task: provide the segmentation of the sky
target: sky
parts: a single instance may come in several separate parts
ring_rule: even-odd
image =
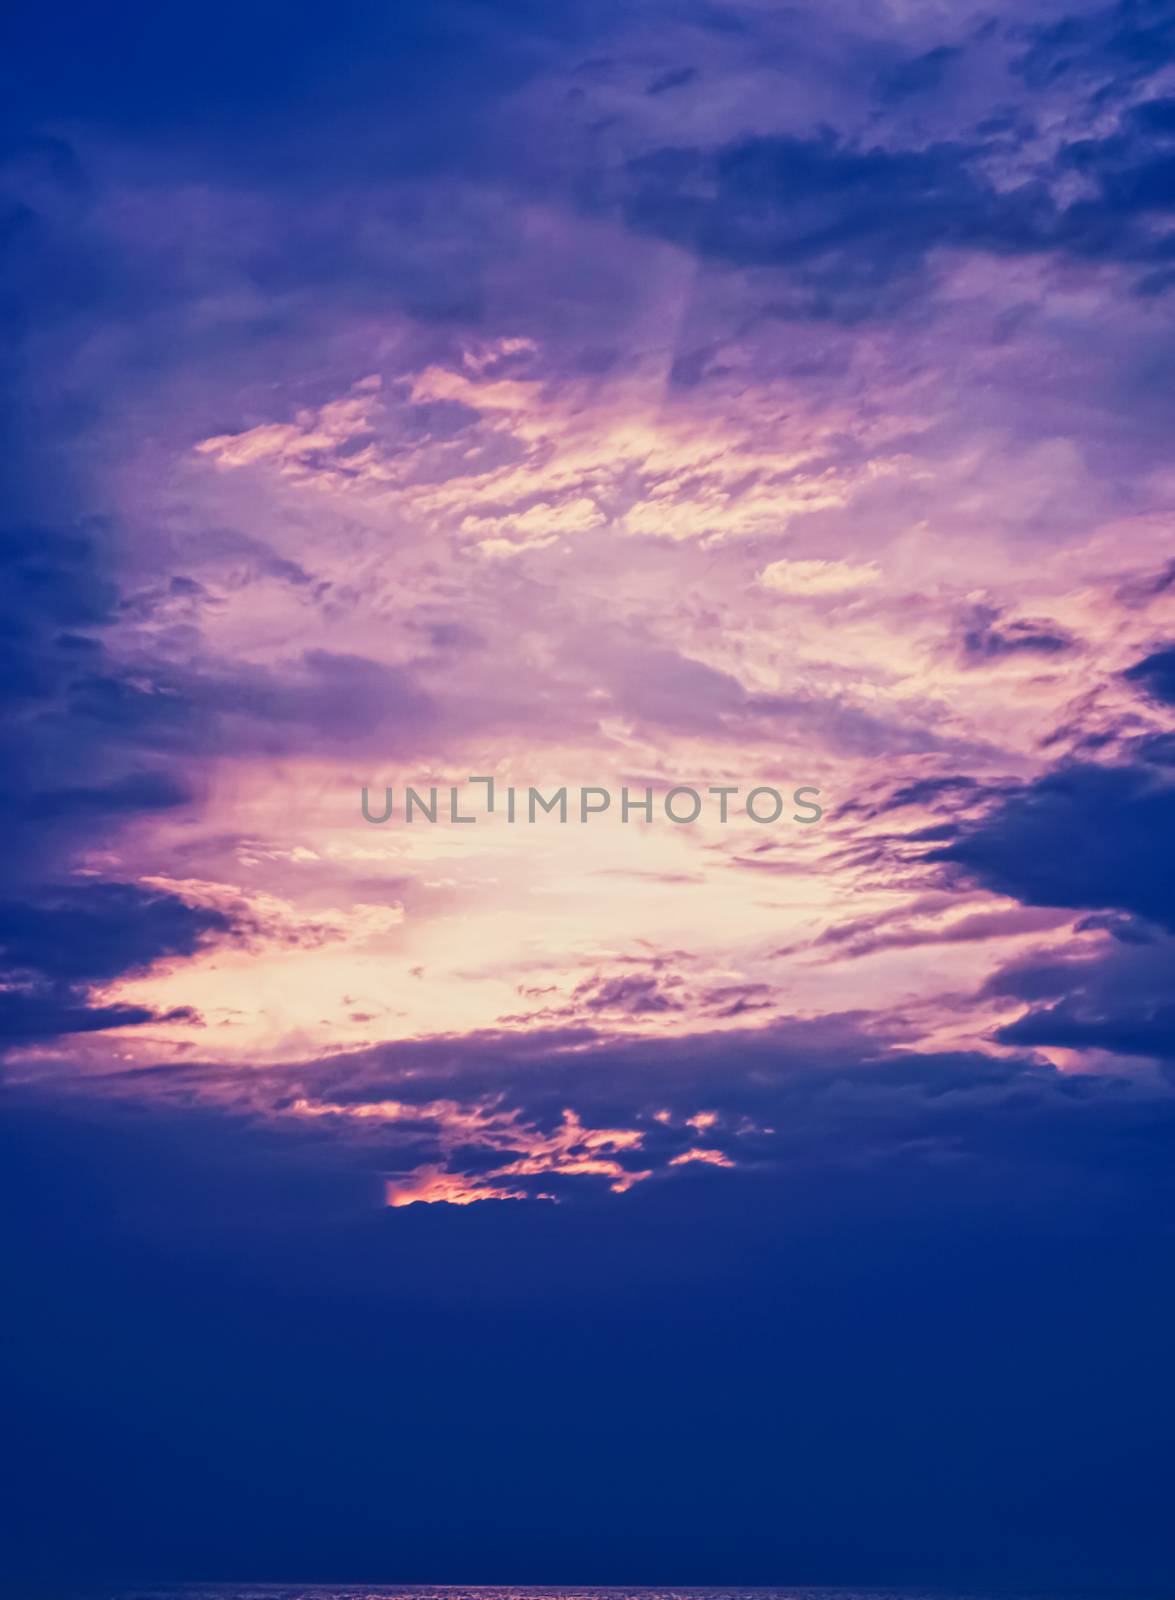
[[[0,507],[0,1070],[6,1358],[18,1461],[0,1586],[147,1577],[499,1582],[1175,1584],[1165,1478],[1175,1435],[1169,1344],[1175,1223],[1175,389],[1175,8],[1170,3],[692,0],[403,0],[395,5],[40,6],[15,19],[0,67]],[[505,817],[504,795],[569,790],[572,816]],[[738,799],[676,825],[664,794],[726,786]],[[441,792],[438,822],[404,818],[405,786]],[[746,815],[756,786],[785,797],[778,822]],[[652,819],[620,816],[621,792],[654,798]],[[611,800],[580,822],[581,789]]]

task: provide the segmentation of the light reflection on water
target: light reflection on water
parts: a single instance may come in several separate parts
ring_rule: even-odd
[[[761,1588],[712,1588],[663,1587],[453,1586],[279,1584],[181,1584],[150,1587],[97,1589],[73,1596],[70,1600],[1012,1600],[1008,1592],[992,1589],[957,1591],[927,1589],[836,1588],[805,1586]],[[1060,1600],[1042,1591],[1019,1592],[1014,1600]],[[1063,1600],[1076,1600],[1070,1590]],[[1142,1593],[1132,1600],[1149,1600]]]

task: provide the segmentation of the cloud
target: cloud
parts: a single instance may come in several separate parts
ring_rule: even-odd
[[[204,936],[229,931],[230,923],[220,911],[190,906],[177,896],[118,882],[86,881],[43,891],[35,901],[0,903],[0,955],[9,972],[33,972],[70,981],[98,981],[143,968],[164,957],[191,955]]]
[[[1013,1048],[1044,1047],[1081,1053],[1096,1051],[1110,1056],[1151,1058],[1166,1064],[1169,1074],[1175,1064],[1175,1009],[1169,999],[1171,962],[1175,957],[1175,942],[1147,924],[1110,925],[1111,940],[1099,940],[1090,947],[1025,955],[997,970],[984,985],[987,994],[1027,1001],[1028,1009],[996,1030],[996,1039]]]
[[[917,289],[929,252],[945,246],[1000,251],[1042,250],[1048,245],[1052,209],[1044,187],[1027,183],[999,192],[977,170],[978,149],[948,142],[914,150],[856,147],[825,133],[810,137],[776,135],[737,142],[716,151],[671,147],[634,159],[627,215],[632,226],[653,232],[700,254],[739,266],[785,268],[795,284],[794,312],[850,320],[905,301]]]
[[[799,597],[833,595],[857,590],[877,583],[881,575],[876,563],[855,563],[843,560],[783,558],[768,565],[759,575],[759,582],[768,588]]]
[[[1153,652],[1128,669],[1123,675],[1127,681],[1138,686],[1152,699],[1175,706],[1175,646],[1166,646]]]
[[[1077,763],[1057,768],[1029,784],[1008,789],[979,820],[960,825],[952,842],[929,852],[926,859],[958,866],[988,887],[1030,905],[1127,910],[1175,931],[1175,906],[1170,887],[1175,869],[1175,788],[1151,769],[1132,766],[1101,766]]]
[[[1057,656],[1075,649],[1075,642],[1068,633],[1045,620],[1024,618],[1003,621],[998,611],[990,607],[981,606],[976,608],[962,635],[962,650],[965,662],[971,665],[987,664],[1020,655]]]
[[[941,45],[885,70],[879,77],[878,92],[883,100],[896,102],[939,88],[951,67],[965,52],[958,46]]]
[[[1029,44],[1016,60],[1016,68],[1031,86],[1043,88],[1063,80],[1075,80],[1084,87],[1115,90],[1120,96],[1137,79],[1148,75],[1164,62],[1175,25],[1165,0],[1116,0],[1110,5],[1069,12],[1059,17],[1027,28]]]
[[[1127,114],[1119,131],[1104,138],[1069,138],[1047,159],[1023,163],[993,179],[999,142],[970,135],[904,144],[896,141],[869,143],[832,132],[763,134],[713,147],[667,146],[632,158],[625,212],[630,224],[707,258],[740,268],[777,270],[783,282],[770,304],[780,314],[845,322],[906,310],[931,279],[931,257],[941,251],[974,252],[996,257],[1047,256],[1088,263],[1120,263],[1133,270],[1139,293],[1160,294],[1173,280],[1162,219],[1171,209],[1169,125],[1161,108],[1148,114],[1137,109]],[[893,69],[882,93],[894,102],[930,89],[961,52],[945,45]],[[1080,171],[1086,187],[1066,198],[1063,177]]]
[[[690,84],[698,78],[698,70],[690,65],[667,70],[659,75],[650,82],[646,92],[653,96],[663,94]]]
[[[165,1114],[169,1104],[197,1104],[330,1140],[341,1159],[389,1176],[394,1202],[552,1197],[565,1201],[599,1186],[623,1195],[635,1185],[666,1182],[699,1164],[725,1169],[732,1182],[742,1170],[821,1173],[914,1170],[943,1161],[973,1166],[976,1174],[1009,1158],[1037,1161],[1050,1141],[1056,1158],[1085,1163],[1087,1138],[1110,1138],[1121,1118],[1132,1124],[1165,1105],[1162,1092],[1109,1077],[1072,1079],[1033,1058],[905,1048],[891,1018],[848,1016],[778,1020],[734,1034],[710,1031],[648,1038],[579,1026],[425,1039],[238,1073],[209,1061],[176,1063],[154,1074],[107,1075],[87,1086],[103,1102],[131,1094]],[[691,1155],[703,1130],[708,1156]]]
[[[11,1581],[72,1560],[83,1583],[128,1568],[245,1570],[436,1572],[437,1550],[464,1570],[535,1578],[591,1560],[634,1578],[804,1575],[954,1585],[1125,1583],[1171,1572],[1166,1490],[1172,1193],[1170,571],[1154,567],[1172,512],[1169,5],[791,8],[749,0],[667,6],[416,0],[387,11],[186,12],[133,4],[99,20],[29,10],[3,108],[3,450],[12,523],[1,540],[0,1026],[6,1031],[3,1212],[13,1225],[16,1498]],[[829,806],[821,829],[761,830],[601,829],[368,828],[358,787],[493,773],[504,783],[814,782]],[[1051,768],[1054,735],[1085,758]]]
[[[180,1007],[165,1011],[130,1005],[87,1005],[77,989],[62,985],[42,985],[6,989],[0,996],[0,1036],[6,1049],[32,1042],[157,1023],[197,1025],[200,1019],[192,1008]]]
[[[29,1040],[165,1021],[190,1024],[198,1020],[191,1008],[173,1007],[162,1013],[150,1007],[121,1004],[92,1004],[88,999],[94,989],[126,975],[141,973],[158,962],[190,957],[206,940],[230,933],[232,924],[218,911],[190,906],[178,897],[125,882],[84,881],[24,891],[34,897],[0,904],[0,1039],[11,1045]]]

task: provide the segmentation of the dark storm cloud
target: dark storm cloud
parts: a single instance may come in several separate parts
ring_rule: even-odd
[[[997,147],[984,138],[964,137],[907,147],[854,142],[825,129],[813,135],[777,135],[740,140],[716,149],[669,147],[633,159],[627,214],[633,226],[735,267],[778,268],[792,290],[779,301],[778,310],[848,321],[899,308],[924,285],[929,254],[944,248],[1007,256],[1042,252],[1073,260],[1121,263],[1138,271],[1136,286],[1141,293],[1160,293],[1175,274],[1175,261],[1164,219],[1175,206],[1175,146],[1164,101],[1148,112],[1139,107],[1124,116],[1120,132],[1106,139],[1070,139],[1051,162],[1029,170],[1016,182],[994,182],[986,165]],[[955,54],[937,52],[897,70],[897,96],[930,87]],[[1059,179],[1080,171],[1091,191],[1065,201],[1058,198]]]
[[[698,71],[695,67],[685,66],[666,71],[650,82],[646,91],[652,97],[683,87],[698,78]]]
[[[1123,673],[1126,680],[1141,689],[1151,698],[1175,706],[1175,644],[1154,651]]]
[[[0,530],[0,753],[4,768],[0,812],[8,837],[0,884],[35,872],[39,861],[49,869],[67,847],[71,829],[83,819],[98,827],[136,813],[183,805],[189,794],[181,773],[159,766],[138,736],[113,741],[76,710],[79,684],[117,671],[108,661],[102,634],[116,621],[118,596],[104,563],[104,530],[71,531],[50,527],[17,527]]]
[[[997,1030],[999,1042],[1018,1047],[1051,1046],[1080,1051],[1095,1049],[1126,1057],[1150,1057],[1170,1065],[1175,1063],[1175,1008],[1171,1001],[1171,975],[1175,970],[1175,940],[1144,924],[1109,925],[1113,943],[1018,958],[995,972],[985,985],[985,994],[1017,998],[1030,1003],[1024,1014]],[[1090,931],[1097,918],[1084,920],[1077,931]]]
[[[1009,789],[980,819],[959,826],[951,842],[929,854],[928,859],[961,867],[985,886],[1032,905],[1129,911],[1175,931],[1175,787],[1147,767],[1076,764],[1056,769],[1030,784]]]
[[[282,341],[295,332],[303,342],[344,319],[333,297],[345,296],[346,312],[396,308],[440,327],[482,321],[486,265],[507,258],[518,239],[509,207],[472,191],[482,181],[526,194],[541,142],[527,142],[501,113],[512,95],[586,44],[622,10],[613,5],[541,7],[526,0],[407,0],[385,12],[347,3],[325,15],[309,6],[164,11],[135,2],[108,28],[77,20],[69,51],[44,19],[27,13],[0,65],[0,224],[6,245],[0,291],[16,351],[36,332],[83,336],[86,319],[100,315],[134,344],[135,361],[107,378],[131,386],[147,373],[232,355],[240,366],[254,356],[267,376],[290,355]],[[171,226],[122,234],[113,214],[122,182],[168,209]],[[92,419],[103,397],[76,393],[52,396],[55,427]],[[227,208],[219,219],[184,202],[188,183]],[[255,310],[221,317],[212,308],[218,294]]]
[[[1097,1049],[1123,1055],[1175,1059],[1175,1004],[1159,1004],[1148,1010],[1130,1012],[1121,1007],[1111,1007],[1102,1012],[1090,1012],[1074,1000],[1066,999],[1053,1006],[1031,1010],[1014,1022],[999,1029],[996,1036],[1002,1043],[1019,1046],[1052,1046],[1082,1051]]]
[[[738,142],[713,153],[696,148],[667,148],[639,158],[632,165],[633,192],[626,208],[632,225],[734,266],[786,268],[797,284],[797,311],[849,319],[874,312],[912,292],[931,249],[949,245],[1007,252],[1044,248],[1051,205],[1043,185],[1028,184],[1000,193],[972,166],[980,149],[950,142],[909,151],[856,147],[827,132],[811,137],[766,137]]]
[[[5,1047],[87,1033],[159,1022],[196,1024],[200,1019],[191,1008],[179,1007],[162,1013],[146,1007],[122,1004],[88,1005],[79,990],[61,986],[41,986],[0,992],[0,1055]]]
[[[1021,655],[1057,656],[1073,650],[1075,646],[1071,636],[1046,619],[1023,618],[1004,622],[998,611],[990,607],[978,607],[974,612],[962,635],[962,651],[964,659],[969,665],[979,665]]]
[[[136,814],[181,806],[191,798],[195,757],[227,746],[243,727],[259,748],[289,749],[368,735],[389,739],[429,721],[433,704],[409,671],[349,654],[311,649],[279,669],[208,660],[179,665],[158,656],[142,659],[130,645],[115,654],[110,630],[127,612],[110,577],[104,532],[20,527],[0,531],[0,754],[5,764],[0,813],[9,831],[5,873],[27,872],[40,855],[52,861],[78,844],[74,826],[87,821],[96,831]]]
[[[46,228],[67,234],[87,202],[86,181],[68,145],[53,137],[9,143],[0,162],[6,244],[0,290],[7,319],[0,384],[4,415],[3,462],[5,507],[28,520],[10,520],[0,531],[0,820],[6,839],[0,870],[0,1047],[157,1021],[149,1007],[103,1003],[94,988],[163,959],[189,957],[204,939],[227,931],[226,918],[128,883],[70,876],[81,855],[137,816],[184,806],[192,797],[185,764],[161,756],[144,728],[94,720],[78,702],[84,684],[99,680],[131,694],[132,673],[110,655],[109,640],[122,611],[112,571],[113,530],[102,518],[79,515],[72,495],[72,445],[89,417],[69,393],[54,393],[42,409],[28,401],[27,341],[111,293],[111,280],[89,260],[46,246]],[[195,1023],[195,1014],[180,1007],[168,1019]]]
[[[10,975],[30,972],[72,982],[102,980],[144,968],[163,956],[190,956],[205,934],[228,931],[228,920],[218,911],[188,906],[171,894],[143,889],[133,884],[86,880],[44,892],[36,901],[0,902],[0,959]]]
[[[190,669],[113,658],[99,636],[115,616],[115,592],[98,576],[91,543],[65,534],[20,532],[0,544],[11,577],[0,610],[7,669],[0,698],[0,749],[5,767],[0,813],[8,844],[0,874],[0,1044],[155,1021],[149,1009],[90,1003],[92,987],[167,959],[190,957],[204,942],[238,932],[235,917],[184,903],[179,897],[93,876],[63,882],[82,854],[136,818],[189,804],[199,760],[246,738],[258,749],[279,752],[375,737],[392,749],[397,734],[426,721],[431,704],[406,673],[352,655],[308,651],[285,672],[214,665]]]
[[[277,1111],[311,1099],[330,1109],[301,1124],[310,1140],[333,1134],[344,1158],[376,1170],[404,1172],[434,1161],[452,1173],[477,1178],[524,1156],[563,1129],[569,1109],[586,1128],[636,1129],[641,1141],[613,1152],[620,1169],[673,1184],[691,1180],[695,1163],[673,1164],[696,1145],[719,1151],[739,1171],[916,1173],[946,1161],[971,1172],[976,1181],[1009,1161],[1084,1166],[1100,1150],[1109,1162],[1114,1141],[1156,1114],[1170,1122],[1164,1096],[1127,1090],[1119,1080],[1069,1077],[1029,1058],[999,1058],[979,1052],[923,1052],[904,1047],[893,1020],[847,1015],[770,1023],[765,1027],[662,1038],[618,1037],[584,1025],[388,1044],[315,1062],[256,1069],[249,1075],[248,1110],[268,1099]],[[210,1061],[161,1067],[154,1088],[163,1102],[235,1097],[234,1074]],[[551,1164],[495,1180],[501,1188],[573,1198],[611,1185],[608,1173],[580,1175]],[[437,1118],[436,1106],[480,1107],[511,1118],[518,1140],[478,1138],[475,1125],[460,1149],[447,1142],[448,1113]],[[667,991],[638,978],[610,997],[597,984],[590,997],[638,1016]],[[402,1108],[392,1120],[362,1113],[390,1100]],[[119,1077],[105,1079],[105,1092],[118,1095]],[[708,1120],[700,1129],[689,1122],[701,1112]]]
[[[878,80],[878,94],[883,101],[896,102],[936,89],[940,86],[951,65],[963,55],[962,47],[941,45],[916,57],[899,63],[883,72]]]
[[[428,723],[433,703],[409,671],[355,655],[312,649],[280,668],[266,668],[212,660],[189,667],[154,661],[138,671],[129,661],[106,673],[79,673],[70,686],[70,711],[80,724],[171,752],[233,748],[235,739],[251,738],[256,748],[271,750],[307,749],[317,741],[351,741],[368,736],[388,738]]]
[[[1086,11],[1077,11],[1045,24],[1011,30],[1029,41],[1013,64],[1031,88],[1045,88],[1067,80],[1103,93],[1112,85],[1120,94],[1139,78],[1166,64],[1175,35],[1175,15],[1168,0],[1116,0],[1115,4]]]
[[[174,895],[124,883],[87,879],[54,886],[22,885],[22,899],[0,902],[0,1047],[35,1039],[139,1024],[158,1019],[156,1012],[140,1006],[92,1004],[88,997],[93,986],[146,969],[161,959],[191,956],[208,937],[230,933],[230,918],[215,910],[190,907]],[[182,1008],[167,1013],[168,1020],[196,1021],[192,1012]]]
[[[188,905],[175,895],[94,877],[68,878],[83,854],[139,817],[188,805],[198,785],[198,762],[244,734],[258,748],[281,751],[370,736],[394,742],[393,727],[420,726],[431,706],[409,674],[351,655],[312,650],[290,664],[286,672],[209,664],[186,667],[114,654],[112,627],[128,611],[110,577],[106,529],[96,524],[81,531],[23,525],[0,530],[0,818],[6,845],[0,872],[0,1046],[158,1020],[148,1008],[105,1004],[92,998],[95,987],[163,960],[190,957],[204,942],[237,932],[232,916]],[[171,1020],[195,1020],[181,1008],[168,1014]]]

